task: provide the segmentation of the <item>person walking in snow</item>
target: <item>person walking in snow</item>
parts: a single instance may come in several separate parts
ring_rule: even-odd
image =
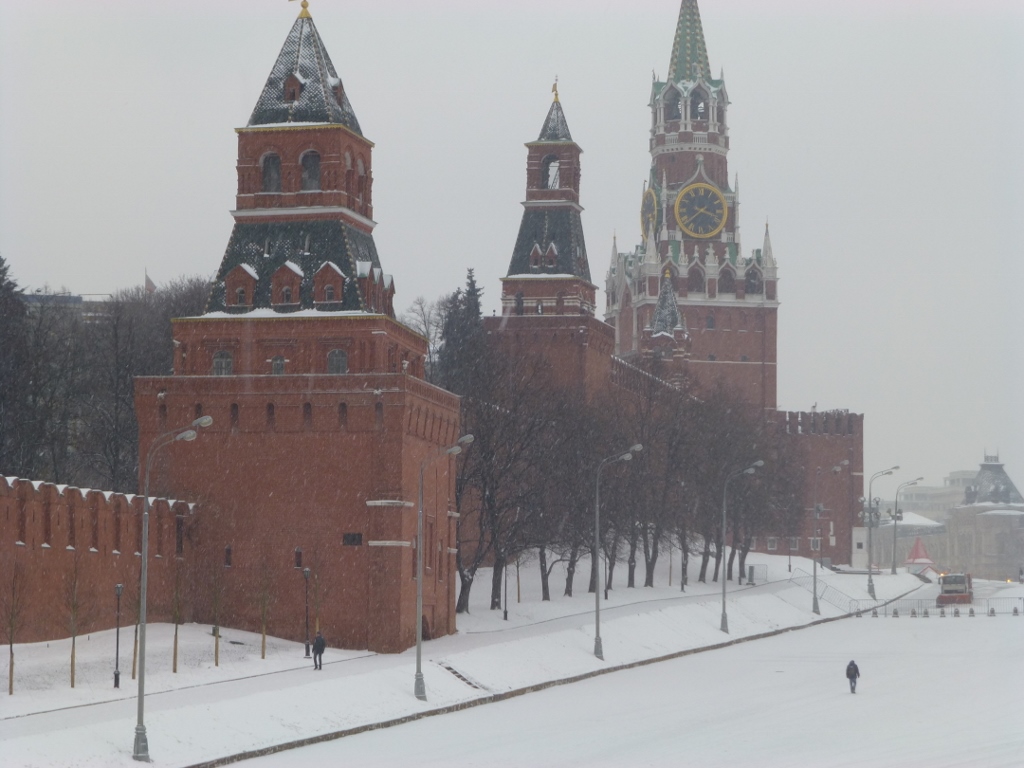
[[[314,668],[322,671],[322,656],[326,646],[325,640],[320,631],[318,630],[312,647],[314,663]]]
[[[847,666],[846,671],[846,676],[849,681],[851,693],[856,693],[857,680],[860,675],[859,669],[855,661],[851,660]]]

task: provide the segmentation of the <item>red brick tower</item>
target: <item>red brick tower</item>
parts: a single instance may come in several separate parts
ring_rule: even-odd
[[[311,633],[318,622],[330,644],[392,652],[414,643],[416,622],[423,621],[428,637],[455,631],[453,465],[449,459],[432,460],[459,437],[459,399],[422,381],[427,341],[395,320],[392,305],[394,282],[383,273],[373,239],[371,150],[309,13],[304,8],[287,38],[247,126],[239,129],[238,192],[234,230],[212,288],[206,315],[174,322],[175,364],[172,376],[137,380],[135,392],[143,467],[154,436],[208,413],[215,421],[194,443],[162,452],[150,484],[160,494],[202,500],[202,511],[183,533],[195,547],[196,611],[201,620],[258,630],[265,606],[272,635],[303,639],[307,585]],[[421,463],[429,461],[425,477],[424,615],[417,618],[415,573],[416,511]]]
[[[668,275],[678,298],[679,311],[689,335],[688,371],[699,385],[723,380],[742,398],[768,411],[776,407],[777,270],[766,230],[764,246],[744,258],[740,242],[738,181],[730,188],[727,159],[729,144],[727,113],[729,102],[724,79],[712,79],[696,0],[682,0],[667,82],[653,82],[650,105],[652,112],[650,147],[652,163],[641,206],[642,244],[629,254],[614,253],[607,281],[606,320],[616,327],[616,352],[627,360],[647,354],[664,275]]]
[[[592,283],[581,219],[580,190],[580,147],[572,139],[555,84],[554,99],[537,140],[527,144],[527,188],[521,225],[506,277],[502,279],[502,317],[485,318],[485,327],[510,355],[541,355],[552,367],[558,384],[580,390],[602,386],[609,376],[613,346],[612,328],[594,317],[597,287]]]

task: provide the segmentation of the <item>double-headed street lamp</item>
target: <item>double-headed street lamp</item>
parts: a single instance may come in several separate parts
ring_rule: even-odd
[[[722,581],[722,610],[720,630],[729,633],[726,606],[726,562],[725,553],[727,522],[727,489],[731,480],[742,475],[753,475],[757,468],[764,466],[764,460],[758,460],[748,467],[728,474],[725,480],[723,491],[721,542],[721,552],[720,577]]]
[[[903,488],[914,486],[924,479],[922,476],[914,480],[903,483],[899,485],[896,491],[894,509],[892,516],[893,524],[893,548],[891,574],[895,576],[897,572],[896,567],[897,525],[898,521],[902,519],[902,514],[899,510],[899,495]]]
[[[150,762],[146,729],[144,723],[145,666],[145,646],[147,595],[149,514],[150,506],[149,479],[154,458],[160,449],[175,442],[188,442],[197,438],[197,429],[208,427],[213,423],[213,418],[207,415],[194,420],[191,425],[167,432],[154,439],[149,448],[144,481],[144,497],[142,527],[139,626],[138,714],[133,751],[133,759],[140,761]]]
[[[414,683],[414,694],[417,699],[426,701],[425,683],[422,671],[422,627],[423,605],[423,559],[424,549],[423,534],[424,512],[424,471],[428,465],[444,457],[458,455],[463,451],[462,446],[471,444],[474,440],[473,434],[468,434],[461,437],[454,445],[450,446],[440,453],[421,462],[419,477],[416,551],[417,563],[416,569],[417,575],[416,632],[416,669]]]
[[[115,690],[119,688],[119,680],[120,676],[119,667],[119,636],[120,614],[120,601],[124,586],[121,582],[115,585],[116,603],[116,633],[115,656],[114,685]]]
[[[868,529],[868,592],[872,600],[876,598],[873,580],[872,561],[872,529],[876,522],[877,512],[874,510],[875,502],[872,495],[872,484],[876,478],[891,475],[901,467],[897,465],[888,469],[879,471],[872,475],[869,481],[868,506],[868,513],[866,522]]]
[[[606,465],[613,463],[632,460],[633,454],[643,451],[643,445],[638,443],[629,448],[626,452],[616,454],[601,461],[596,472],[595,487],[595,517],[594,540],[594,559],[593,566],[595,594],[595,640],[594,653],[597,658],[603,660],[603,647],[600,635],[600,598],[601,590],[600,553],[600,482],[601,472]]]
[[[823,469],[819,466],[816,470],[814,489],[814,536],[818,544],[819,560],[821,556],[821,550],[822,544],[820,532],[820,516],[823,511],[822,506],[818,501],[818,481]],[[812,551],[813,591],[812,612],[820,616],[820,611],[817,590],[817,574],[818,560],[814,558]],[[833,474],[837,474],[842,471],[843,467],[849,465],[849,460],[844,460],[830,470]]]

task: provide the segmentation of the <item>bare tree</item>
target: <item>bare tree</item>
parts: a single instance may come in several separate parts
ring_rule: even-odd
[[[9,648],[9,660],[8,691],[9,695],[13,695],[15,662],[14,645],[17,633],[21,626],[22,616],[25,605],[25,578],[23,566],[16,551],[14,556],[9,578],[5,580],[4,588],[0,595],[0,618]]]
[[[76,676],[76,651],[77,635],[81,625],[88,622],[91,617],[90,603],[83,599],[83,592],[81,558],[78,549],[71,551],[71,559],[64,576],[63,587],[63,605],[71,640],[70,677],[71,688],[75,688]]]
[[[264,547],[258,562],[255,589],[255,599],[257,612],[261,630],[261,660],[266,658],[267,625],[274,602],[276,583],[276,576],[273,566],[273,559],[268,547]]]

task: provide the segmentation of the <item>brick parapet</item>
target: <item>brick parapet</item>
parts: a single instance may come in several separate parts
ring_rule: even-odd
[[[115,584],[125,584],[121,605],[123,625],[135,620],[140,569],[141,531],[144,500],[142,496],[78,488],[16,478],[0,478],[0,603],[9,598],[16,563],[22,580],[24,613],[16,632],[16,642],[36,642],[70,635],[64,588],[77,568],[79,579],[80,614],[79,634],[115,627],[116,616]],[[184,533],[199,510],[196,504],[151,497],[150,518],[150,561],[149,604],[152,621],[169,620],[172,603],[169,587],[191,545]]]

